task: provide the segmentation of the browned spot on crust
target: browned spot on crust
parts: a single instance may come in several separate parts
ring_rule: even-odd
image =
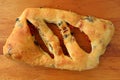
[[[19,59],[19,61],[22,57],[22,55],[18,54],[14,54],[12,55],[15,59]]]
[[[104,26],[104,30],[106,30],[106,28],[107,28],[105,24],[104,24],[103,28]]]
[[[66,33],[68,30],[66,27],[63,27],[63,33]]]

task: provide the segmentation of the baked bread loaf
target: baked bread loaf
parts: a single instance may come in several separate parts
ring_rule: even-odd
[[[31,65],[38,66],[42,66],[56,68],[61,69],[76,70],[80,71],[89,69],[93,68],[97,66],[99,62],[99,56],[103,54],[104,54],[106,48],[111,39],[114,32],[114,27],[112,23],[110,21],[90,16],[82,16],[73,12],[69,11],[55,9],[49,8],[27,8],[22,14],[19,18],[16,19],[16,23],[14,28],[11,34],[8,38],[3,48],[3,52],[5,56],[14,60],[21,61]],[[84,51],[78,44],[74,36],[74,35],[71,34],[71,30],[69,26],[67,25],[71,25],[71,26],[76,28],[80,31],[85,33],[88,37],[90,40],[91,47],[92,49],[90,53],[88,55],[88,52]],[[60,44],[60,40],[59,39],[47,25],[46,22],[48,23],[52,23],[56,24],[59,29],[65,46],[69,54],[69,56],[65,55],[65,54]],[[41,48],[41,44],[39,44],[39,38],[40,36],[42,40],[50,53],[47,52]]]

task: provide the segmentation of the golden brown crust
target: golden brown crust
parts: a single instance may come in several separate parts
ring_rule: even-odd
[[[80,70],[78,71],[94,68],[99,62],[99,56],[103,54],[106,48],[106,47],[110,41],[112,36],[114,32],[114,27],[112,23],[110,21],[96,18],[95,17],[87,16],[82,16],[77,14],[73,12],[55,9],[47,8],[29,8],[25,10],[19,18],[19,21],[17,21],[15,27],[13,31],[7,40],[5,46],[4,44],[3,51],[4,55],[11,57],[12,59],[19,60],[32,65],[40,65],[48,67],[53,67],[62,69],[75,70]],[[91,42],[92,48],[92,50],[90,54],[89,54],[80,48],[74,37],[70,33],[70,29],[67,24],[68,23],[73,26],[79,28],[79,30],[84,32],[89,38]],[[29,28],[27,24],[27,20],[29,20],[33,25],[39,29],[39,34],[44,42],[49,51],[54,54],[54,58],[52,58],[43,50],[39,47],[34,44],[34,42],[35,38],[30,34],[30,32]],[[52,32],[46,24],[45,21],[47,22],[56,24],[61,31],[62,36],[64,41],[64,43],[69,53],[70,57],[66,56],[62,50],[58,37]],[[64,28],[68,30],[65,33]],[[50,46],[51,47],[53,48],[51,50]],[[48,45],[49,43],[51,46]]]

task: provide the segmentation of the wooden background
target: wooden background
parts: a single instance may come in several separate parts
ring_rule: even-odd
[[[60,80],[58,79],[65,80],[120,80],[120,0],[0,0],[0,55],[0,80]],[[69,10],[76,12],[83,15],[89,15],[98,17],[111,20],[115,26],[115,33],[110,44],[107,48],[107,49],[105,53],[100,59],[100,63],[98,67],[94,69],[86,71],[79,72],[75,71],[71,71],[63,70],[52,69],[41,67],[32,67],[25,64],[17,63],[13,61],[9,60],[2,55],[2,48],[7,38],[10,34],[14,26],[16,17],[18,17],[26,7],[27,8],[29,7],[49,7],[62,9]]]

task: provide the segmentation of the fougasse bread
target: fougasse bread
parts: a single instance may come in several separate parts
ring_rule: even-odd
[[[112,23],[110,21],[90,16],[83,16],[73,12],[69,11],[62,10],[50,8],[28,8],[26,9],[25,9],[21,16],[17,18],[15,26],[12,32],[8,38],[3,48],[3,52],[5,56],[14,60],[19,61],[35,66],[41,66],[55,68],[60,69],[75,70],[80,71],[95,68],[99,63],[99,59],[100,55],[104,54],[105,50],[113,35],[114,31],[114,27]],[[71,30],[69,26],[70,25],[76,28],[81,32],[83,32],[87,35],[90,40],[91,47],[92,49],[90,53],[87,52],[82,49],[78,44],[75,37],[71,34]],[[46,22],[55,24],[60,31],[64,44],[69,54],[69,56],[65,55],[65,54],[60,44],[60,40],[52,30],[47,26]],[[38,37],[42,37],[41,38],[46,47],[50,53],[49,53],[45,51],[41,47],[42,44],[39,44],[39,40]]]

